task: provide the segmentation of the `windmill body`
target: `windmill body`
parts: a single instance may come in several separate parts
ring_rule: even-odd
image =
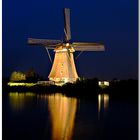
[[[75,66],[73,53],[76,51],[82,51],[80,52],[87,51],[104,51],[104,47],[102,44],[96,43],[78,42],[76,42],[70,43],[71,36],[70,25],[70,9],[65,8],[64,11],[64,41],[58,40],[40,39],[29,38],[28,40],[28,44],[31,45],[41,46],[45,47],[48,53],[49,58],[51,59],[48,49],[53,49],[55,53],[55,55],[53,63],[52,68],[48,77],[50,81],[53,81],[56,85],[60,85],[64,84],[68,82],[72,83],[76,81],[78,79],[78,75]]]
[[[53,65],[51,71],[49,75],[49,80],[54,81],[55,81],[55,84],[61,84],[65,83],[70,82],[72,83],[76,81],[78,77],[74,61],[74,59],[73,55],[74,49],[70,48],[71,49],[67,49],[62,46],[60,46],[60,47],[54,50],[55,51],[55,55]]]

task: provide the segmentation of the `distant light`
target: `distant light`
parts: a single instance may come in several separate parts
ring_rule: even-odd
[[[109,82],[107,81],[99,81],[98,84],[100,86],[109,86]]]
[[[104,81],[104,85],[109,86],[109,82],[108,81]]]
[[[100,82],[99,80],[98,85],[101,85],[101,81]]]
[[[66,46],[69,46],[71,44],[67,43],[66,42]]]

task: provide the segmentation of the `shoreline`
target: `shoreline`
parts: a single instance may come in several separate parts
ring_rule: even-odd
[[[24,86],[8,86],[6,82],[3,85],[2,91],[7,93],[10,92],[23,92],[21,93],[27,92],[31,92],[39,94],[48,94],[61,93],[67,95],[65,96],[73,97],[89,99],[91,98],[92,99],[99,94],[109,94],[111,98],[119,98],[133,100],[137,101],[138,99],[138,80],[125,80],[115,81],[111,81],[109,86],[103,88],[98,85],[98,81],[90,80],[79,82],[74,84],[68,83],[62,86],[50,85],[42,85]]]

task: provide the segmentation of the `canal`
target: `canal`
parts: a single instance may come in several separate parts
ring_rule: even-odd
[[[23,93],[15,92],[3,93],[2,110],[2,118],[3,126],[2,130],[3,140],[138,140],[138,108],[137,103],[125,100],[114,99],[110,98],[109,94],[99,94],[92,100],[86,100],[72,97],[68,97],[61,93],[47,94],[38,94],[29,92]]]

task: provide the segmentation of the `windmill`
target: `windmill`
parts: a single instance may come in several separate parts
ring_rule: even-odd
[[[28,38],[28,44],[31,45],[42,46],[46,48],[50,61],[52,61],[48,50],[51,49],[53,49],[55,53],[55,55],[53,63],[49,76],[48,75],[49,81],[54,81],[56,85],[61,85],[68,82],[74,83],[78,78],[78,76],[75,65],[73,53],[76,51],[82,51],[80,52],[87,51],[104,51],[104,45],[97,43],[78,42],[70,42],[71,38],[70,21],[70,9],[66,8],[64,10],[64,41],[58,40],[42,39]]]

